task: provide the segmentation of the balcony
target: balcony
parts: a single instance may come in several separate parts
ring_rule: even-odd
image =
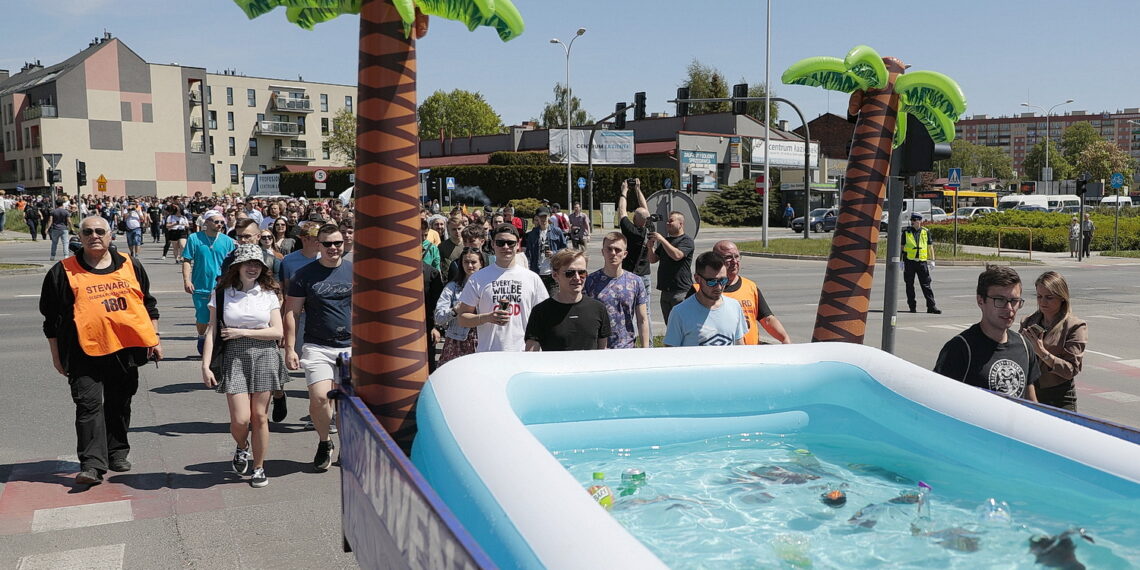
[[[298,136],[301,134],[299,125],[291,122],[271,121],[259,121],[256,125],[256,132],[261,135],[268,136]]]
[[[277,111],[300,113],[310,113],[314,111],[309,98],[293,98],[281,96],[273,97],[273,109]]]
[[[199,92],[194,90],[188,92],[189,103],[193,106],[201,104],[201,96]]]
[[[204,141],[192,141],[190,144],[190,151],[193,153],[205,153],[205,146]]]
[[[23,115],[23,119],[26,121],[42,118],[54,118],[58,117],[58,111],[56,106],[52,105],[39,105],[30,107],[24,110]]]
[[[202,119],[197,117],[192,118],[190,123],[191,129],[198,130],[202,130]]]
[[[275,149],[274,159],[280,161],[313,161],[314,157],[310,149],[303,147],[280,147]]]

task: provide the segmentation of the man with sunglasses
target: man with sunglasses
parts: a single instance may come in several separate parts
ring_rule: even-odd
[[[724,291],[724,295],[735,299],[740,303],[748,324],[748,331],[744,339],[744,345],[761,345],[760,327],[768,332],[777,343],[790,344],[791,340],[779,319],[772,312],[758,286],[755,282],[740,275],[741,263],[741,255],[736,244],[729,240],[722,240],[714,244],[713,251],[723,256],[729,282]],[[694,286],[699,289],[701,285],[698,281]]]
[[[48,340],[55,369],[67,378],[76,408],[75,422],[80,470],[74,481],[82,485],[94,485],[102,482],[105,471],[130,471],[128,434],[131,414],[131,401],[138,388],[138,368],[151,360],[161,360],[163,353],[157,330],[158,313],[156,299],[151,295],[148,275],[137,259],[111,249],[111,226],[100,216],[91,216],[80,222],[81,250],[53,266],[44,278],[40,299],[40,310],[44,317],[43,331]]]
[[[1040,367],[1031,343],[1011,328],[1016,319],[1017,312],[1024,304],[1021,281],[1017,272],[1009,266],[989,266],[979,275],[976,292],[976,301],[982,315],[980,321],[948,341],[941,349],[934,368],[935,372],[964,383],[1013,397],[1036,401],[1036,387],[1040,374]]]
[[[739,302],[723,293],[729,281],[724,258],[714,250],[700,254],[696,259],[693,278],[700,286],[696,293],[674,307],[668,320],[663,343],[667,346],[720,346],[742,344],[748,329],[748,323]]]
[[[514,263],[520,242],[519,232],[513,224],[505,223],[496,227],[492,232],[492,242],[495,254],[495,264],[483,268],[469,277],[460,296],[456,311],[460,326],[478,329],[478,339],[477,352],[506,351],[523,351],[525,347],[525,333],[529,317],[533,308],[550,296],[538,275],[527,268]]]
[[[275,276],[279,273],[281,261],[270,250],[266,249],[272,242],[272,235],[267,233],[267,239],[263,239],[262,233],[257,222],[249,218],[237,221],[234,231],[234,239],[238,245],[245,244],[259,245],[263,252],[263,263]],[[221,273],[225,272],[233,261],[236,253],[236,249],[222,261]]]
[[[192,295],[195,308],[195,320],[198,337],[197,344],[198,353],[201,355],[205,341],[204,336],[210,321],[209,300],[220,275],[223,261],[236,247],[236,243],[224,233],[226,221],[223,215],[215,210],[209,210],[203,216],[203,226],[201,231],[196,232],[189,237],[182,253],[183,264],[182,271],[185,291]]]
[[[606,349],[611,331],[611,322],[606,306],[596,299],[582,295],[588,273],[585,253],[576,249],[565,249],[552,256],[551,263],[558,288],[553,296],[535,306],[526,327],[526,351],[552,351]]]
[[[335,446],[330,434],[335,432],[330,427],[334,409],[328,395],[338,377],[337,357],[342,353],[351,353],[351,330],[353,263],[343,258],[344,237],[335,224],[325,224],[318,229],[317,240],[322,250],[320,258],[299,269],[290,280],[283,311],[286,367],[292,370],[303,369],[308,387],[310,417],[319,439],[313,464],[319,473],[328,469]],[[303,309],[305,317],[304,328],[304,342],[300,355],[295,349],[298,327],[298,316]]]

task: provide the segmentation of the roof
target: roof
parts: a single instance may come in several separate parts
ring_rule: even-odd
[[[313,172],[317,170],[342,170],[352,168],[347,166],[328,166],[292,165],[282,165],[265,171],[266,174],[289,172]]]
[[[0,97],[11,94],[25,91],[46,83],[53,81],[58,77],[78,66],[102,47],[113,42],[107,41],[91,45],[73,56],[57,64],[18,73],[0,82]]]

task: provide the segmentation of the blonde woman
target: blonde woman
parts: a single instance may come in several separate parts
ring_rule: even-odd
[[[1047,271],[1035,280],[1037,311],[1022,320],[1020,331],[1030,343],[1040,363],[1041,374],[1037,390],[1038,402],[1076,412],[1075,377],[1081,370],[1088,337],[1087,324],[1072,313],[1069,290],[1066,280],[1056,271]]]

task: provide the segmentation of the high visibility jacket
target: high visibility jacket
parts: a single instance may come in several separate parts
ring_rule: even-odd
[[[912,228],[906,228],[903,233],[904,239],[904,254],[906,260],[919,261],[927,261],[929,257],[929,248],[930,244],[929,235],[929,231],[925,228],[921,228],[916,231]]]
[[[158,337],[144,303],[144,295],[135,273],[130,256],[124,256],[124,262],[118,270],[103,276],[86,271],[75,256],[64,259],[62,263],[75,298],[74,316],[79,346],[88,356],[104,356],[129,347],[150,347],[158,344]]]

